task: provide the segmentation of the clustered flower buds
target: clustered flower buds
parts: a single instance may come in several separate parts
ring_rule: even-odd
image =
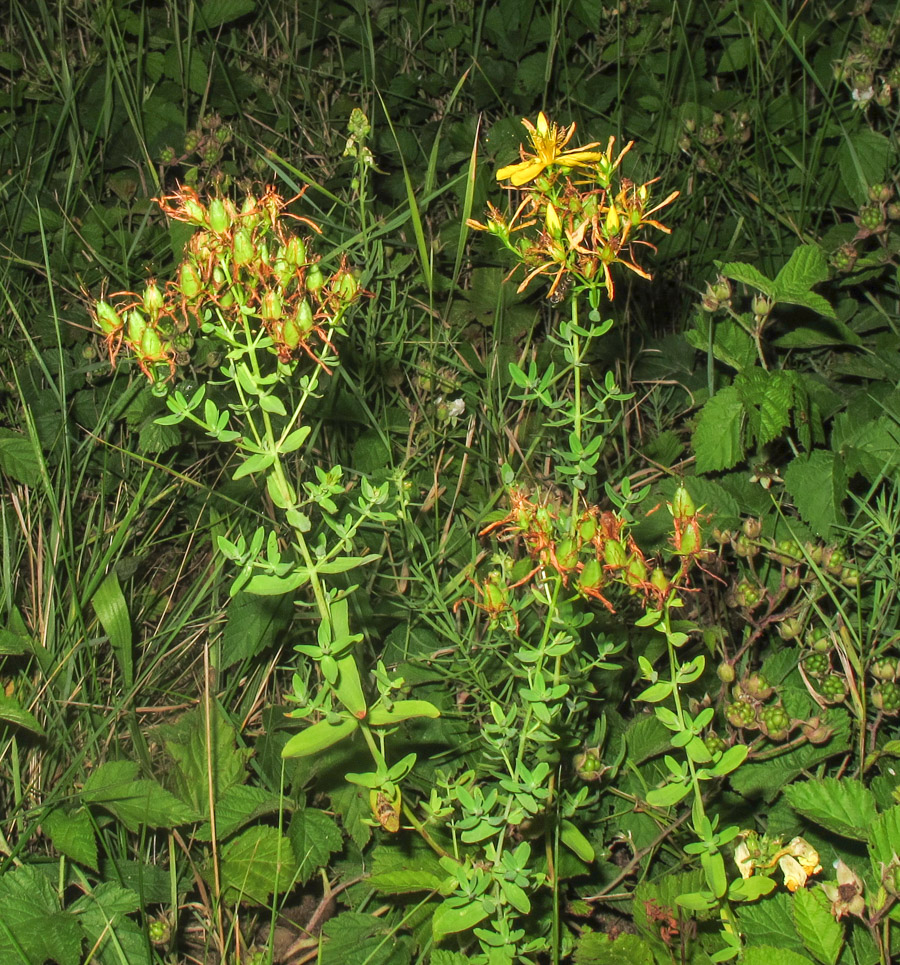
[[[241,328],[253,322],[266,333],[280,362],[287,363],[301,351],[325,367],[311,346],[314,337],[333,351],[327,330],[337,328],[346,309],[361,292],[345,260],[327,277],[311,247],[311,238],[301,238],[286,227],[290,218],[319,234],[320,230],[311,220],[285,212],[288,203],[271,186],[259,197],[248,195],[239,210],[229,198],[216,197],[205,205],[193,189],[185,187],[159,201],[161,208],[170,217],[198,228],[191,238],[183,261],[163,290],[151,279],[142,293],[120,292],[116,304],[101,299],[94,307],[94,319],[105,340],[113,364],[122,345],[127,347],[151,382],[173,375],[176,366],[188,363],[196,332],[203,324],[205,313],[213,309],[231,328]]]
[[[495,622],[512,607],[509,590],[526,582],[542,570],[556,571],[565,586],[572,582],[580,596],[600,601],[611,613],[616,611],[607,596],[609,588],[617,584],[634,594],[643,596],[647,605],[660,607],[677,587],[686,585],[690,567],[704,552],[698,512],[684,487],[679,487],[670,506],[673,517],[672,548],[680,563],[680,569],[670,577],[655,560],[647,558],[628,531],[628,523],[619,513],[590,506],[573,515],[570,509],[534,499],[522,489],[510,489],[510,512],[481,531],[482,536],[496,530],[501,540],[521,539],[536,566],[526,577],[509,585],[499,571],[492,571],[478,589],[482,599],[476,603],[487,611]]]

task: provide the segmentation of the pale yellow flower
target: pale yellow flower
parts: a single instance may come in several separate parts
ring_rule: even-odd
[[[501,168],[496,175],[498,181],[509,180],[516,188],[524,185],[538,177],[545,169],[554,164],[564,165],[568,167],[589,166],[605,158],[605,153],[590,150],[600,145],[597,141],[577,149],[563,150],[574,134],[576,124],[572,123],[568,128],[560,128],[556,123],[550,123],[542,111],[538,116],[536,125],[524,118],[522,122],[528,131],[535,154],[530,155],[521,149],[521,161]]]
[[[787,847],[788,853],[797,860],[807,875],[812,875],[821,872],[822,870],[818,853],[814,847],[801,837],[794,837]]]
[[[794,892],[805,885],[808,877],[807,873],[803,868],[797,859],[790,855],[784,855],[778,860],[779,867],[784,876],[784,882],[789,891]]]
[[[746,841],[742,840],[735,849],[734,858],[742,878],[748,878],[752,876],[754,871],[754,866],[750,855],[750,851]]]

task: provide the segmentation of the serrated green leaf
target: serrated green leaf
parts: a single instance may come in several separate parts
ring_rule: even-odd
[[[803,519],[820,538],[829,539],[837,527],[846,524],[842,506],[843,501],[847,496],[847,481],[842,462],[832,451],[816,450],[808,455],[799,455],[790,463],[783,476],[786,489]]]
[[[827,280],[829,276],[829,269],[823,252],[817,245],[801,245],[794,250],[789,259],[776,276],[774,296],[776,300],[798,304],[803,304],[799,299],[810,294],[810,290],[814,285]],[[827,302],[828,314],[834,314]]]
[[[886,173],[891,170],[894,157],[894,150],[889,139],[868,127],[852,132],[844,132],[836,151],[836,158],[842,182],[856,204],[861,205],[868,202],[868,190],[871,185],[885,180]]]
[[[352,911],[344,911],[326,922],[323,928],[324,941],[320,949],[319,965],[348,965],[358,962],[368,965],[406,965],[411,961],[405,943],[398,944],[397,938],[391,938],[392,930],[391,924],[370,914]],[[395,950],[401,954],[395,956]]]
[[[20,655],[31,650],[33,646],[31,638],[23,634],[16,633],[6,628],[0,628],[0,656],[5,655]]]
[[[770,297],[774,294],[774,283],[759,271],[755,266],[745,263],[716,263],[721,274],[733,280],[757,289],[764,294]]]
[[[272,893],[281,893],[293,885],[296,871],[296,863],[290,841],[274,827],[257,826],[248,829],[223,847],[220,853],[219,871],[222,890],[229,900],[248,900],[265,905]]]
[[[794,810],[830,831],[855,840],[865,841],[868,837],[870,828],[877,815],[874,796],[860,781],[849,778],[838,779],[829,777],[816,780],[808,779],[786,787],[784,792],[788,802]]]
[[[62,965],[78,965],[82,960],[81,950],[83,933],[74,914],[60,909],[59,900],[48,878],[39,871],[26,864],[0,875],[0,907],[2,911],[2,925],[0,929],[0,961],[13,964],[53,962]]]
[[[742,427],[744,416],[744,408],[735,386],[729,386],[720,390],[706,402],[701,412],[691,441],[695,452],[698,473],[712,472],[733,467],[743,456]]]
[[[242,17],[254,11],[256,7],[256,0],[204,0],[197,14],[199,26],[208,30],[212,30]]]
[[[142,826],[170,828],[197,820],[198,814],[155,781],[147,779],[137,779],[138,765],[128,761],[110,761],[101,765],[88,776],[81,793],[82,803],[100,805],[110,812],[129,829],[136,832]]]
[[[284,806],[283,799],[260,787],[249,785],[236,784],[225,789],[218,798],[215,805],[216,821],[216,834],[219,841],[229,837],[248,824],[263,816],[277,814]],[[202,841],[212,841],[212,825],[207,821],[196,830],[195,839]]]
[[[90,892],[80,897],[68,908],[73,914],[77,914],[79,923],[86,935],[93,954],[90,960],[98,965],[121,965],[124,960],[130,965],[150,965],[150,955],[145,932],[133,921],[125,916],[138,910],[141,903],[137,893],[112,882],[101,882]]]
[[[175,765],[172,776],[175,788],[183,800],[205,819],[209,818],[210,793],[217,803],[228,788],[243,782],[246,777],[246,763],[251,753],[250,749],[238,747],[237,730],[225,711],[217,702],[212,702],[208,721],[205,703],[186,713],[173,723],[160,725],[155,731]]]
[[[741,961],[741,965],[785,965],[810,965],[813,959],[785,948],[758,945],[746,948]]]
[[[770,895],[766,901],[753,904],[741,904],[737,910],[741,931],[745,935],[748,945],[766,945],[790,950],[802,954],[805,950],[794,924],[792,916],[792,899],[788,893],[783,891]],[[758,880],[768,880],[775,884],[773,879],[762,878]],[[755,881],[756,877],[745,880]],[[774,959],[769,965],[775,965]]]
[[[784,429],[789,425],[793,394],[793,383],[789,373],[773,372],[769,376],[760,405],[760,423],[757,435],[758,445],[764,445],[781,436]]]
[[[623,933],[613,938],[605,933],[587,931],[578,939],[573,956],[574,965],[654,965],[653,952],[643,939],[633,934]]]
[[[42,830],[50,839],[55,848],[72,860],[95,871],[99,870],[97,845],[94,826],[89,813],[85,810],[67,812],[62,809],[54,809],[42,819]]]
[[[0,427],[0,470],[17,482],[27,486],[33,487],[38,485],[41,479],[40,464],[35,448],[30,439],[21,433],[5,428]]]
[[[758,763],[750,761],[744,763],[730,778],[731,785],[739,793],[748,797],[763,796],[768,799],[779,793],[803,771],[810,768],[836,754],[843,753],[849,748],[850,738],[849,718],[845,711],[832,709],[825,714],[825,723],[834,729],[832,737],[822,745],[804,744],[772,760]]]
[[[343,846],[343,838],[333,816],[314,808],[306,808],[296,811],[290,822],[288,834],[298,866],[299,879],[303,884],[319,869],[326,866],[331,855],[341,850]]]
[[[806,948],[823,965],[836,965],[844,942],[844,928],[832,917],[828,900],[821,889],[805,889],[801,888],[793,895],[792,914],[797,930]]]
[[[875,880],[881,881],[884,868],[890,866],[900,855],[900,805],[890,808],[877,816],[871,825],[868,836],[869,848],[869,855]]]

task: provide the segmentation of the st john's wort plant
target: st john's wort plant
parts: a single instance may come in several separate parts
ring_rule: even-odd
[[[173,278],[161,286],[150,280],[141,294],[120,293],[114,302],[100,300],[94,312],[112,361],[126,348],[172,412],[156,421],[165,425],[192,424],[223,447],[232,447],[239,459],[232,480],[253,476],[265,482],[265,493],[282,516],[279,522],[233,538],[218,535],[218,549],[237,570],[230,590],[267,596],[297,594],[299,604],[315,612],[313,640],[302,637],[295,649],[301,658],[294,679],[295,718],[309,722],[284,748],[284,757],[311,756],[360,731],[373,758],[375,770],[347,778],[370,789],[373,818],[389,830],[397,830],[400,802],[399,783],[414,764],[413,754],[390,766],[385,756],[384,731],[409,718],[437,716],[437,708],[423,700],[391,700],[389,685],[370,695],[355,647],[364,637],[350,629],[348,598],[356,587],[329,585],[329,577],[354,572],[379,558],[375,553],[354,554],[364,524],[385,524],[395,519],[389,482],[376,487],[363,478],[355,504],[342,514],[338,504],[345,490],[341,466],[321,467],[297,458],[313,427],[302,418],[321,381],[340,362],[334,340],[342,334],[346,314],[363,293],[344,256],[329,273],[314,248],[320,229],[311,219],[287,212],[288,202],[271,187],[258,196],[248,195],[239,207],[225,196],[204,203],[195,191],[185,186],[160,202],[166,215],[196,228]],[[213,374],[188,396],[171,384],[175,371],[188,363],[195,342],[202,339],[206,352],[221,356]],[[302,236],[291,229],[296,225],[306,230]],[[302,477],[295,485],[297,463]]]

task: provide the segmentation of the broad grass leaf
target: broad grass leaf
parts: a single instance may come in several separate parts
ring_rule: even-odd
[[[805,780],[785,788],[785,796],[793,809],[822,827],[837,834],[859,841],[867,841],[870,828],[877,815],[874,796],[860,781],[848,778],[840,779],[827,777],[819,780]]]
[[[619,935],[614,939],[605,933],[587,932],[579,938],[575,948],[573,959],[575,965],[654,965],[654,957],[651,949],[643,939],[635,935],[625,933]]]
[[[719,391],[705,403],[702,409],[692,438],[692,442],[696,457],[696,469],[699,474],[732,468],[743,456],[742,429],[744,414],[744,407],[737,391],[732,385]]]
[[[33,732],[39,735],[43,735],[44,731],[40,724],[31,712],[22,707],[16,699],[0,694],[0,721],[6,722]]]
[[[847,481],[843,463],[833,451],[817,450],[808,455],[799,455],[789,465],[783,475],[785,486],[803,520],[810,526],[817,535],[825,539],[829,539],[835,528],[846,523],[842,505],[847,493]]]
[[[823,965],[836,965],[844,943],[844,929],[831,914],[828,901],[821,889],[803,889],[798,890],[793,896],[792,913],[797,930],[808,951]]]
[[[128,761],[109,761],[99,767],[88,776],[81,793],[82,803],[100,805],[110,812],[131,831],[136,831],[142,826],[170,828],[197,820],[198,814],[155,781],[148,779],[137,779],[138,764]]]
[[[81,809],[71,813],[59,808],[46,815],[41,822],[43,831],[50,839],[54,848],[72,860],[95,871],[99,870],[97,845],[93,822],[88,811]]]
[[[288,834],[298,865],[299,880],[305,883],[316,870],[326,865],[331,855],[341,850],[343,843],[342,834],[334,818],[323,811],[312,808],[305,808],[294,813],[289,826]]]
[[[49,960],[60,965],[79,965],[82,959],[81,948],[84,934],[74,914],[61,910],[58,897],[48,878],[32,866],[24,865],[0,875],[0,904],[3,926],[0,930],[0,962],[16,965],[23,962],[42,963]]]
[[[266,904],[269,898],[276,890],[281,893],[293,885],[296,871],[296,863],[290,841],[275,828],[262,826],[251,827],[221,849],[219,872],[223,893],[227,893],[227,900],[248,900],[260,904]],[[213,873],[210,866],[208,873]]]

